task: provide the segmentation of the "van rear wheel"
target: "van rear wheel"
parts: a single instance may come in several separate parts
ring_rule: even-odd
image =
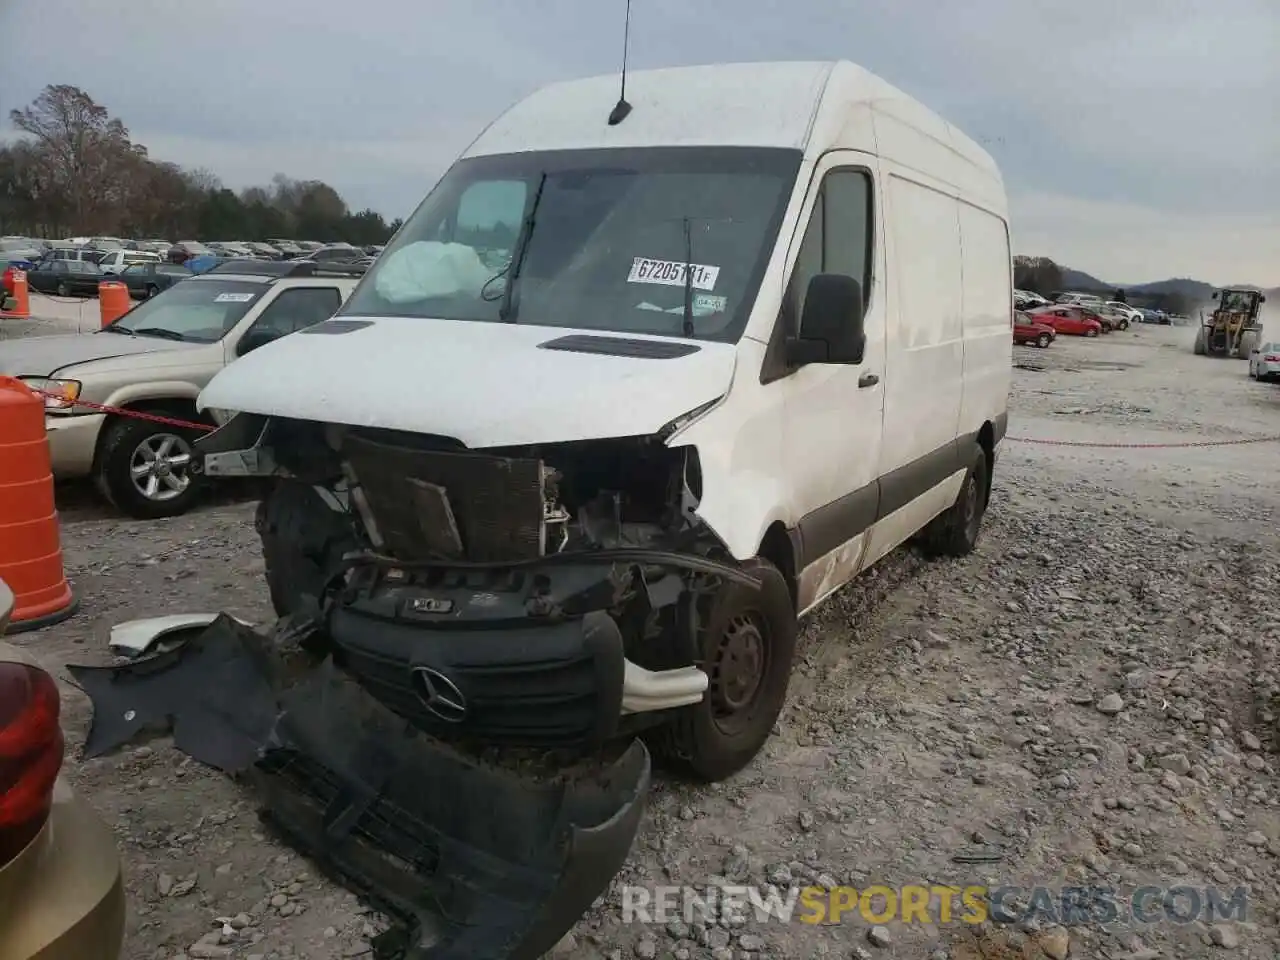
[[[922,545],[926,552],[935,556],[961,557],[972,553],[979,540],[982,522],[989,499],[989,468],[986,454],[982,447],[975,443],[970,454],[970,463],[956,501],[948,510],[934,519],[925,529]]]
[[[704,782],[722,781],[747,766],[764,746],[783,707],[792,670],[798,626],[789,588],[780,570],[764,559],[753,560],[745,570],[762,581],[759,589],[728,581],[711,598],[700,640],[701,667],[709,674],[709,687],[701,703],[678,710],[668,723],[653,732],[653,749],[676,770]]]

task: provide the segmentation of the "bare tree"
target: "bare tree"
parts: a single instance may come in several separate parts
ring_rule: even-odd
[[[22,139],[0,145],[0,232],[50,236],[78,234],[186,239],[199,235],[203,226],[227,239],[262,239],[302,232],[327,240],[345,239],[359,243],[385,242],[392,232],[380,215],[371,210],[352,216],[343,198],[328,184],[276,174],[270,186],[253,186],[237,193],[226,188],[214,172],[201,168],[185,170],[175,164],[155,161],[143,145],[132,142],[127,128],[85,92],[71,85],[50,85],[28,106],[9,114]]]
[[[50,85],[28,107],[10,112],[10,120],[17,129],[31,137],[48,174],[51,186],[65,197],[73,221],[90,229],[98,227],[106,206],[110,203],[114,177],[112,167],[135,154],[126,127],[80,88],[69,85]]]

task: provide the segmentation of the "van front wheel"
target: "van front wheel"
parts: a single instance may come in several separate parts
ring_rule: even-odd
[[[655,731],[654,748],[674,768],[704,782],[722,781],[745,767],[762,750],[784,705],[793,663],[798,628],[790,591],[783,575],[770,562],[758,558],[746,566],[746,571],[761,581],[758,589],[734,582],[725,582],[710,600],[700,640],[701,667],[709,674],[709,687],[701,703],[679,710],[667,724]]]
[[[980,445],[973,444],[970,463],[956,501],[947,511],[937,517],[926,529],[922,544],[926,551],[937,556],[963,557],[969,554],[976,548],[988,500],[988,464],[986,454]]]

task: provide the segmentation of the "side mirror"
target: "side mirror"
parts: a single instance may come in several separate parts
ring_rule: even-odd
[[[1260,294],[1258,303],[1265,303],[1266,299],[1265,295],[1261,295]]]
[[[815,363],[857,364],[861,362],[865,353],[864,302],[861,284],[852,277],[838,274],[821,274],[811,277],[808,286],[798,336],[787,341],[787,364],[794,367]]]
[[[1216,291],[1215,290],[1212,294],[1211,299],[1216,300],[1218,299],[1219,295],[1220,294]]]
[[[268,329],[251,329],[242,337],[237,346],[237,355],[242,356],[267,344],[278,338],[278,334]]]

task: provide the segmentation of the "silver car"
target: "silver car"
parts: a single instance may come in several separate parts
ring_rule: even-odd
[[[131,517],[148,518],[179,515],[189,509],[201,491],[191,468],[193,443],[203,431],[129,415],[137,413],[189,422],[209,422],[195,409],[195,399],[208,381],[227,364],[272,340],[330,318],[354,289],[363,267],[259,261],[230,261],[203,275],[190,277],[138,305],[114,322],[92,333],[0,341],[0,374],[19,378],[45,395],[46,425],[54,475],[59,480],[92,477],[107,500]]]
[[[1280,381],[1280,342],[1273,341],[1261,344],[1249,354],[1249,377],[1261,381]]]

